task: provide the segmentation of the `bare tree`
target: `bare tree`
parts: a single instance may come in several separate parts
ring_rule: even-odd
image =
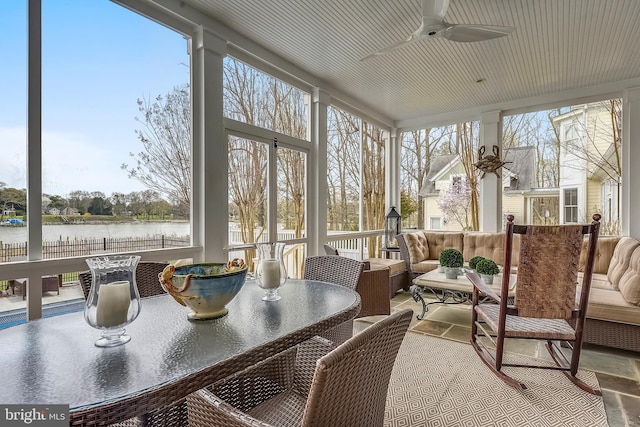
[[[135,165],[122,164],[121,168],[127,172],[129,177],[138,180],[149,189],[165,195],[170,199],[186,206],[190,206],[191,178],[191,137],[190,94],[188,85],[175,86],[166,96],[157,96],[153,101],[148,98],[138,99],[139,110],[143,117],[135,119],[143,125],[143,130],[136,130],[136,134],[143,146],[143,151],[129,154],[136,161]]]
[[[224,98],[225,116],[253,125],[302,139],[306,138],[306,110],[303,92],[274,78],[240,62],[228,59],[225,63],[225,94]],[[229,198],[230,206],[237,218],[243,242],[249,243],[258,242],[266,229],[267,219],[267,147],[264,143],[231,136],[229,140]],[[305,219],[304,215],[306,174],[305,154],[278,143],[277,153],[278,175],[278,183],[271,191],[277,191],[278,215],[277,219],[287,226],[292,226],[296,237],[302,237]],[[250,260],[254,255],[254,250],[245,251],[246,258]],[[275,240],[278,236],[270,236]]]
[[[461,161],[465,171],[466,177],[466,182],[471,190],[470,201],[470,230],[479,230],[479,208],[478,185],[478,180],[479,176],[475,166],[477,160],[478,140],[478,122],[469,122],[456,125],[457,130],[456,133]]]
[[[267,147],[263,144],[241,138],[232,137],[229,141],[229,199],[238,207],[238,221],[242,240],[246,243],[252,243],[260,241],[260,237],[264,233],[266,224],[267,152]],[[250,255],[254,255],[253,251]]]
[[[385,166],[384,161],[385,139],[384,132],[376,126],[367,123],[363,121],[362,126],[364,130],[362,144],[362,165],[361,169],[362,179],[363,226],[365,230],[375,230],[384,228],[385,210],[385,202],[384,198],[385,194]],[[369,257],[376,257],[382,246],[381,238],[371,237],[368,242],[368,247]]]
[[[327,152],[328,184],[329,195],[328,214],[329,227],[333,230],[357,230],[357,204],[359,199],[360,181],[360,126],[359,119],[344,111],[336,108],[330,108],[328,132],[329,132]]]
[[[446,133],[428,128],[404,133],[402,137],[401,164],[402,175],[401,182],[401,190],[410,198],[416,201],[417,211],[417,218],[412,222],[414,226],[422,227],[424,224],[424,197],[420,195],[420,191],[424,188],[426,178],[430,172],[431,158],[436,147],[440,144]],[[404,218],[405,213],[403,209],[402,214]]]

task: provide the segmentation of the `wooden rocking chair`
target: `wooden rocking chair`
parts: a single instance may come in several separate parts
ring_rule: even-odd
[[[602,394],[576,377],[581,351],[586,312],[590,290],[601,216],[595,213],[591,225],[566,225],[554,226],[532,225],[514,225],[513,216],[509,214],[506,228],[504,271],[511,271],[513,233],[521,234],[519,264],[518,262],[515,302],[511,305],[508,300],[509,274],[503,276],[500,296],[489,286],[485,285],[476,273],[466,274],[473,285],[471,344],[486,365],[507,384],[525,390],[526,386],[503,372],[503,367],[525,367],[561,370],[572,382],[585,391],[597,395]],[[506,338],[515,338],[544,340],[555,365],[511,364],[505,362],[503,356]],[[581,287],[576,284],[581,248],[585,235],[589,236],[586,259]]]

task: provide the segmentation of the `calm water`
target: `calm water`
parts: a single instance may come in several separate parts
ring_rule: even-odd
[[[190,225],[187,221],[178,223],[174,222],[157,223],[130,223],[108,224],[77,224],[43,225],[43,240],[48,241],[53,241],[63,239],[86,238],[141,237],[157,235],[172,236],[170,235],[181,236],[190,235]],[[26,242],[27,238],[27,227],[12,227],[0,226],[0,242],[5,243],[13,243]]]

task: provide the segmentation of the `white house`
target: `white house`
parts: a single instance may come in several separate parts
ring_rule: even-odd
[[[593,213],[601,213],[603,217],[603,226],[608,234],[619,234],[619,222],[621,183],[621,164],[619,158],[619,141],[615,142],[619,135],[612,124],[611,108],[609,103],[600,102],[575,106],[568,112],[552,120],[560,128],[560,223],[575,223],[587,221]]]

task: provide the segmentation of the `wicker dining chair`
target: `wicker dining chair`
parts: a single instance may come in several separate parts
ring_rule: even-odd
[[[514,302],[510,303],[506,297],[509,291],[509,274],[503,274],[500,296],[475,273],[468,273],[467,276],[473,285],[471,344],[486,365],[507,384],[520,389],[527,389],[524,385],[503,371],[504,366],[560,370],[576,385],[589,393],[601,395],[600,391],[594,389],[576,377],[579,365],[586,313],[590,290],[601,216],[595,213],[592,223],[587,225],[514,225],[512,215],[508,216],[505,239],[504,271],[511,271],[514,234],[520,234],[520,249]],[[542,364],[516,364],[507,362],[504,354],[505,340],[516,338],[542,340],[555,363],[550,366]],[[589,238],[581,287],[577,286],[577,280],[581,249],[585,235]],[[481,294],[490,298],[480,298]]]
[[[164,262],[140,261],[136,269],[136,284],[141,298],[162,294],[166,293],[159,283],[158,275],[169,263]],[[88,297],[92,282],[92,276],[91,271],[86,271],[78,273],[79,279],[85,299]]]
[[[329,255],[319,255],[305,258],[304,271],[304,279],[322,281],[337,284],[348,288],[355,291],[364,268],[364,264],[360,261],[345,257]],[[341,324],[322,334],[323,337],[329,339],[336,345],[343,343],[353,335],[353,319]]]
[[[388,385],[397,354],[413,314],[411,310],[405,310],[394,314],[374,324],[336,348],[321,338],[312,339],[314,345],[297,346],[187,396],[189,427],[232,426],[329,426],[374,427],[383,425]],[[309,358],[318,362],[309,364]]]

